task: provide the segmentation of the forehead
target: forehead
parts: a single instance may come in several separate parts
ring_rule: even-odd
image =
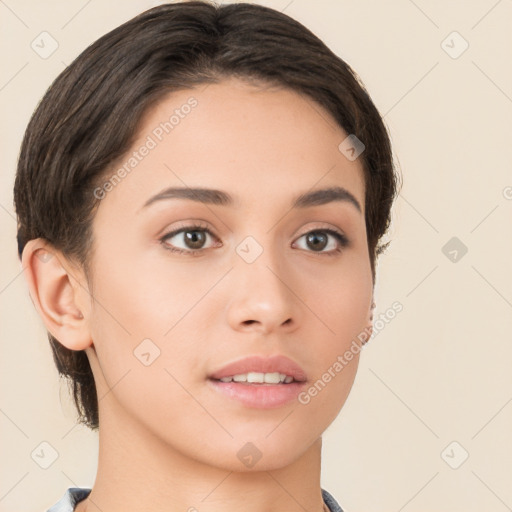
[[[144,114],[135,142],[130,149],[110,170],[106,177],[122,174],[122,178],[109,190],[106,199],[112,206],[132,204],[134,211],[142,206],[149,197],[170,186],[211,188],[225,190],[238,199],[237,204],[282,202],[283,198],[295,197],[309,189],[342,186],[351,192],[364,209],[364,179],[361,159],[350,161],[338,147],[348,136],[328,112],[310,98],[285,88],[255,86],[236,79],[229,79],[217,83],[169,93]]]

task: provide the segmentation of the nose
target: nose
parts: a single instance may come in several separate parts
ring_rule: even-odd
[[[233,285],[228,310],[228,322],[233,329],[242,332],[256,332],[260,334],[291,332],[298,328],[301,302],[294,292],[294,278],[291,271],[281,272],[276,258],[270,256],[268,251],[264,251],[255,262],[249,263],[242,260],[237,262],[232,272]]]

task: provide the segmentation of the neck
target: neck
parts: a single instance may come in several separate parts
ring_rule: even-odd
[[[321,460],[321,437],[313,442],[298,459],[284,467],[268,470],[236,472],[206,464],[186,456],[177,449],[150,433],[138,422],[132,418],[116,414],[110,409],[100,416],[98,471],[90,496],[76,506],[75,512],[139,512],[146,509],[155,512],[233,512],[243,510],[247,512],[301,512],[305,511],[320,512],[324,510],[320,484]]]

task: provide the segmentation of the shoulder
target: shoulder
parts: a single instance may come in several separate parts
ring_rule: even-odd
[[[48,508],[47,512],[73,512],[75,507],[77,503],[81,501],[87,497],[92,490],[88,488],[79,488],[75,487],[73,488],[68,488],[65,493],[59,501],[49,509]]]
[[[324,502],[327,506],[329,508],[330,512],[343,512],[342,508],[340,506],[333,496],[328,492],[326,490],[322,489],[322,494]]]

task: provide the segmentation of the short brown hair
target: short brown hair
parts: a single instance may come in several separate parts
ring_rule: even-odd
[[[374,281],[376,258],[388,244],[378,245],[389,226],[391,206],[397,193],[398,177],[394,168],[390,140],[382,119],[357,75],[349,66],[303,25],[286,15],[270,8],[248,3],[237,3],[219,6],[206,1],[189,1],[158,6],[139,15],[103,36],[82,52],[52,83],[31,118],[22,143],[14,186],[14,200],[18,221],[18,251],[20,258],[27,241],[41,237],[68,256],[79,262],[88,277],[92,245],[92,221],[98,201],[93,192],[115,162],[128,151],[135,138],[142,116],[150,106],[169,93],[231,77],[285,87],[306,95],[325,108],[348,134],[354,134],[366,147],[360,157],[364,169],[367,240]],[[69,379],[80,422],[94,430],[98,428],[98,400],[93,374],[85,351],[70,351],[48,333],[58,373]]]

